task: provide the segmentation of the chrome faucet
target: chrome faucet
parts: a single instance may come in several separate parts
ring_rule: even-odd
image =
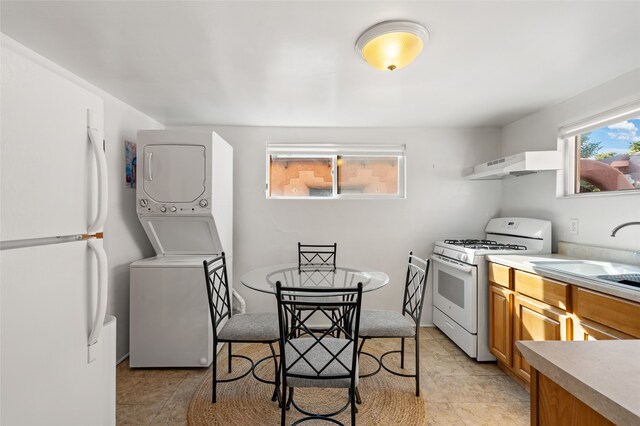
[[[611,233],[611,237],[615,237],[616,233],[622,228],[632,225],[640,225],[640,222],[634,221],[636,222],[627,222],[617,226],[613,229]]]

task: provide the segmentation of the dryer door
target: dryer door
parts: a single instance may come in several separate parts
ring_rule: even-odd
[[[144,151],[143,184],[144,190],[148,197],[159,203],[188,203],[196,201],[205,191],[206,168],[205,147],[200,145],[174,145],[165,144],[161,145],[145,145]]]

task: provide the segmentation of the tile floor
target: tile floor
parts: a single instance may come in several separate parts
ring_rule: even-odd
[[[436,328],[423,328],[421,336],[421,391],[427,412],[427,425],[529,425],[529,394],[492,363],[479,364],[468,357],[443,334]],[[187,425],[186,414],[192,396],[205,374],[211,374],[211,369],[130,369],[126,360],[117,366],[117,425]],[[398,339],[372,340],[365,345],[399,346]],[[408,354],[413,349],[408,345]],[[224,357],[226,350],[219,352]],[[407,358],[408,366],[413,361]],[[238,343],[234,348],[241,349]]]

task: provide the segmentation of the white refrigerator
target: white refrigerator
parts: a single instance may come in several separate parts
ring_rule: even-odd
[[[106,315],[107,291],[107,261],[102,242],[102,229],[106,216],[107,199],[106,164],[103,145],[103,100],[54,71],[35,55],[29,56],[17,43],[2,37],[1,72],[0,221],[0,425],[115,425],[115,318]]]

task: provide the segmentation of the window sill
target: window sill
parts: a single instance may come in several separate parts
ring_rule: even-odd
[[[555,198],[562,199],[567,199],[590,198],[596,198],[608,196],[621,196],[640,195],[640,189],[633,190],[609,191],[600,192],[584,193],[572,194],[560,195]]]

